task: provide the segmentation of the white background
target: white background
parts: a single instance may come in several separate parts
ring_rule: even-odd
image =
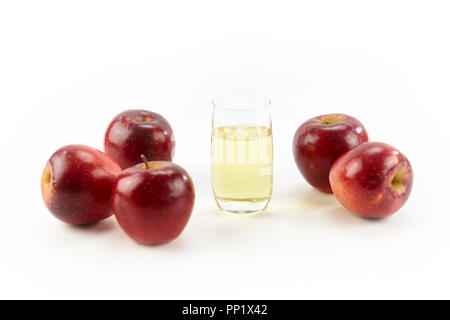
[[[450,298],[450,219],[447,208],[449,172],[450,40],[450,9],[448,1],[190,1],[5,1],[0,4],[0,74],[1,146],[0,298],[220,298],[227,299],[254,298]],[[90,227],[70,227],[53,218],[44,205],[40,193],[40,174],[49,156],[62,145],[80,143],[102,149],[103,134],[110,120],[120,111],[130,108],[146,108],[162,114],[171,123],[176,135],[177,148],[174,161],[190,172],[196,187],[196,202],[192,217],[182,236],[170,244],[153,247],[140,246],[125,236],[113,217]],[[378,222],[355,217],[340,206],[332,195],[320,194],[309,187],[300,175],[293,160],[291,145],[296,128],[310,117],[329,112],[348,113],[363,121],[372,139],[394,145],[409,157],[415,172],[415,184],[409,201],[396,215]],[[257,92],[271,97],[275,155],[274,193],[268,212],[260,216],[244,217],[221,215],[215,205],[210,187],[209,142],[212,97],[226,92]]]

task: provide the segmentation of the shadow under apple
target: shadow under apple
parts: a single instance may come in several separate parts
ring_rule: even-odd
[[[337,222],[341,224],[352,225],[356,225],[372,223],[381,223],[386,219],[371,219],[360,217],[352,213],[340,204],[333,194],[320,192],[312,188],[294,187],[278,196],[275,195],[272,200],[272,207],[271,211],[273,216],[283,216],[289,219],[295,218],[302,223],[324,223],[330,221]]]
[[[114,230],[119,228],[113,216],[108,218],[94,223],[83,225],[66,225],[66,228],[73,232],[81,232],[91,234],[101,234],[114,231]]]
[[[342,206],[338,206],[338,207],[327,210],[327,216],[334,221],[341,224],[350,225],[356,225],[379,224],[384,222],[387,218],[369,218],[361,217],[351,212]]]

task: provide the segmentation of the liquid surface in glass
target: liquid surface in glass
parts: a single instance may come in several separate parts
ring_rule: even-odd
[[[270,128],[264,127],[250,127],[218,127],[213,130],[212,135],[212,183],[215,196],[218,200],[231,201],[262,202],[269,199],[272,192],[272,133]]]

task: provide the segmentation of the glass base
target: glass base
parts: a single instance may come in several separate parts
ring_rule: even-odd
[[[252,214],[259,213],[263,211],[267,208],[270,198],[262,201],[244,201],[224,200],[216,198],[217,204],[221,210],[231,213],[238,214]]]

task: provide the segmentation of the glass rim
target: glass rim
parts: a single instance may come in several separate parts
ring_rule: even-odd
[[[220,108],[232,111],[246,111],[257,110],[267,108],[271,105],[271,99],[263,95],[259,94],[254,94],[250,93],[248,94],[225,94],[217,96],[211,101],[213,107]]]

